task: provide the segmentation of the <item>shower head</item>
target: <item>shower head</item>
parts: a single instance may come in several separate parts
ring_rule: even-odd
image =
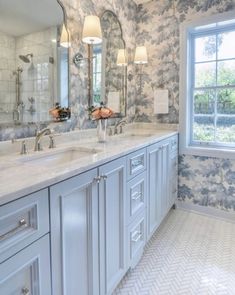
[[[22,61],[26,63],[30,63],[31,59],[33,56],[33,55],[31,52],[30,54],[24,55],[19,55],[19,57]]]

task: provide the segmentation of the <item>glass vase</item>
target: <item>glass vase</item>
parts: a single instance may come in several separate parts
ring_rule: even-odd
[[[102,142],[101,143],[106,141],[106,137],[107,123],[107,119],[99,119],[97,125],[97,132],[98,142]]]

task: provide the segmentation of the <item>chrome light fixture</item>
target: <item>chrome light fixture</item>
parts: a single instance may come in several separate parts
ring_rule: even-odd
[[[142,92],[142,88],[143,80],[142,82],[143,70],[143,65],[144,65],[148,63],[148,57],[147,50],[145,46],[138,46],[140,47],[136,47],[134,61],[134,63],[140,67],[138,72],[139,72],[139,95],[140,97]]]

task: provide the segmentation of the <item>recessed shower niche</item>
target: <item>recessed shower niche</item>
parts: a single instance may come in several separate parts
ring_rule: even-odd
[[[68,47],[61,43],[61,38],[66,22],[63,8],[58,0],[12,0],[8,1],[0,0],[0,124],[16,124],[45,122],[52,120],[48,112],[56,103],[64,107],[68,107],[68,83],[69,76],[68,61],[69,51]]]

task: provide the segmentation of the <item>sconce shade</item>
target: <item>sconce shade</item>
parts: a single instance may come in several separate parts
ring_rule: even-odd
[[[141,47],[136,47],[135,55],[134,59],[134,63],[137,64],[147,64],[148,62],[147,50],[145,46],[139,46]]]
[[[126,54],[125,49],[120,49],[118,50],[117,61],[117,66],[127,66]]]
[[[70,37],[70,33],[68,29],[67,30],[65,26],[63,23],[60,39],[60,45],[63,47],[67,48],[71,47]]]
[[[82,35],[82,41],[87,44],[98,44],[102,43],[102,34],[100,20],[98,16],[92,15],[88,15],[90,16],[86,16],[85,18]]]

